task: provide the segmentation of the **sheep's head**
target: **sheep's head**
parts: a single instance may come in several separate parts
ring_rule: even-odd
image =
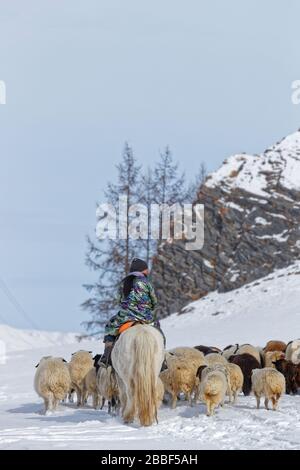
[[[102,356],[101,354],[96,354],[93,358],[94,362],[94,366],[96,369],[96,374],[99,368],[100,367],[99,362]]]
[[[167,362],[165,357],[161,367],[161,371],[159,372],[161,372],[168,369],[168,367]]]
[[[284,359],[278,359],[274,361],[271,362],[275,365],[275,367],[279,372],[284,373],[286,369],[288,363],[289,362]]]
[[[36,364],[35,368],[39,367],[39,365],[43,363],[45,361],[53,357],[51,356],[45,356],[40,359],[39,363]]]
[[[67,362],[64,358],[60,357],[56,359],[60,359],[63,363],[67,363]]]
[[[277,360],[285,359],[285,353],[281,351],[274,351],[274,359]]]

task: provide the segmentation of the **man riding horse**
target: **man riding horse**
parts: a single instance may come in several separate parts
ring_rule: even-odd
[[[154,309],[157,303],[157,299],[152,285],[149,279],[149,269],[146,262],[138,258],[134,258],[131,264],[129,274],[123,279],[119,289],[118,298],[120,309],[117,314],[110,319],[105,328],[105,335],[104,339],[105,347],[104,353],[100,359],[103,364],[110,364],[110,358],[112,349],[117,337],[127,326],[131,326],[137,323],[151,324],[160,330],[160,326],[154,315]]]

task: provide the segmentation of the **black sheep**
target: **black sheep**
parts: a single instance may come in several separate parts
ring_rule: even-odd
[[[283,374],[285,378],[286,382],[286,393],[288,394],[293,393],[291,394],[296,394],[298,389],[298,366],[291,362],[284,359],[280,359],[278,360],[273,362],[277,370]]]
[[[229,357],[229,362],[233,363],[239,366],[241,369],[244,377],[243,390],[244,395],[246,396],[250,395],[252,384],[251,376],[253,369],[261,369],[261,364],[251,355],[247,353],[237,355],[233,355]]]

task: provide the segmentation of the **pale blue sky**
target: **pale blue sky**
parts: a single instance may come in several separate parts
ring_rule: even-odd
[[[94,231],[96,199],[101,201],[102,191],[108,179],[113,179],[124,141],[128,140],[134,148],[138,158],[147,165],[157,158],[160,149],[169,144],[182,168],[192,177],[203,159],[210,169],[215,169],[228,154],[242,151],[259,152],[282,137],[300,127],[300,107],[291,104],[291,81],[300,79],[299,30],[300,4],[298,0],[281,1],[275,0],[153,0],[149,1],[131,0],[58,0],[0,0],[0,80],[5,80],[7,88],[7,104],[0,107],[0,278],[4,279],[24,308],[42,329],[78,330],[86,315],[78,306],[87,296],[81,285],[92,277],[84,265],[85,234]],[[0,290],[0,318],[15,326],[28,326]]]

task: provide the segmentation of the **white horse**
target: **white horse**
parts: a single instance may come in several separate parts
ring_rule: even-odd
[[[157,418],[157,409],[162,398],[163,390],[159,375],[164,358],[164,344],[162,334],[155,328],[149,325],[141,324],[137,324],[121,334],[113,349],[111,358],[113,366],[116,372],[119,389],[122,414],[125,423],[131,423],[137,415],[142,426],[150,426]]]

